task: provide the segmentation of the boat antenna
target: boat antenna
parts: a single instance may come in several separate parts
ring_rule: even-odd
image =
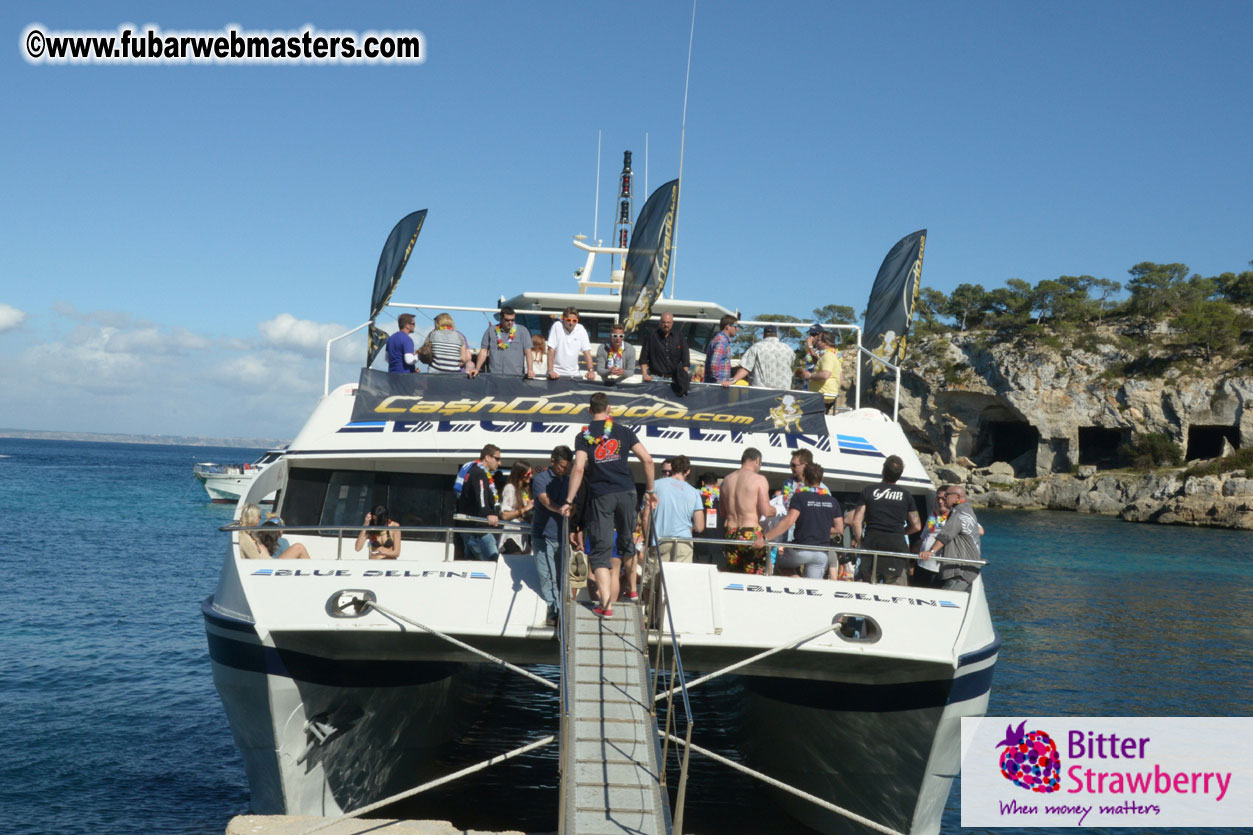
[[[598,235],[598,220],[599,186],[601,158],[601,136],[603,131],[598,130],[597,159],[594,214],[594,230],[593,239],[599,246]]]
[[[645,178],[643,194],[647,195],[651,192],[648,191],[648,171],[649,149],[649,143],[648,132],[646,132],[645,137],[645,173],[644,171]]]
[[[676,202],[676,217],[677,215],[678,203],[681,198],[681,189],[686,123],[686,115],[690,77],[690,71],[696,7],[696,0],[693,0],[693,7],[689,43],[689,48],[685,80],[684,101],[682,114],[679,171],[680,195]],[[671,273],[671,299],[675,298],[677,279],[677,223],[672,242]]]

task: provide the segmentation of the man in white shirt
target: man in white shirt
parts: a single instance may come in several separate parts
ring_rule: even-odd
[[[553,324],[548,337],[548,353],[549,379],[557,379],[563,377],[577,377],[582,375],[578,365],[578,359],[580,354],[584,357],[587,370],[585,375],[588,380],[595,380],[596,376],[589,338],[586,330],[579,322],[578,310],[572,306],[566,308],[560,321]]]

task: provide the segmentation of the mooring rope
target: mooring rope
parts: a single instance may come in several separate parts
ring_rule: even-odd
[[[481,770],[549,744],[555,740],[555,735],[550,735],[512,751],[496,756],[448,775],[401,792],[335,818],[327,820],[304,831],[306,835],[323,830],[341,822],[359,817],[391,804]]]
[[[679,745],[690,746],[690,750],[697,752],[721,764],[725,765],[757,779],[771,786],[787,792],[886,835],[904,835],[904,833],[873,821],[847,809],[800,790],[708,750],[677,736],[659,731],[659,735],[664,736]]]
[[[553,690],[559,690],[559,685],[459,640],[438,631],[374,601],[365,600],[363,605],[376,609],[381,613],[419,628],[489,661],[495,663]]]

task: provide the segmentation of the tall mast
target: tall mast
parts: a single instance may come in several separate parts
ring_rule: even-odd
[[[613,246],[626,249],[629,245],[634,216],[633,207],[633,185],[634,175],[631,167],[632,161],[632,152],[628,149],[624,154],[623,168],[618,181],[618,193],[613,242]],[[621,256],[621,262],[614,256],[611,260],[611,270],[614,264],[620,263],[617,269],[625,269],[625,256]]]

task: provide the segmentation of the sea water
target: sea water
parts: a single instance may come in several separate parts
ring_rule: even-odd
[[[251,461],[261,450],[0,439],[0,557],[4,569],[0,629],[0,833],[222,832],[231,816],[249,811],[245,773],[212,680],[199,604],[213,591],[224,555],[232,506],[212,504],[190,473],[194,461]],[[1250,716],[1253,710],[1253,533],[1137,524],[1082,514],[983,511],[987,596],[1003,642],[988,711],[990,715]],[[410,803],[404,813],[482,829],[555,830],[556,751],[549,749],[508,762]],[[804,832],[771,804],[757,782],[692,756],[685,830],[698,833]],[[507,676],[491,694],[485,718],[443,756],[448,771],[471,764],[557,729],[554,699],[519,677]],[[692,706],[708,746],[734,755],[735,739],[698,688]],[[942,831],[960,833],[959,784],[950,796]],[[1064,831],[997,829],[998,834]]]

